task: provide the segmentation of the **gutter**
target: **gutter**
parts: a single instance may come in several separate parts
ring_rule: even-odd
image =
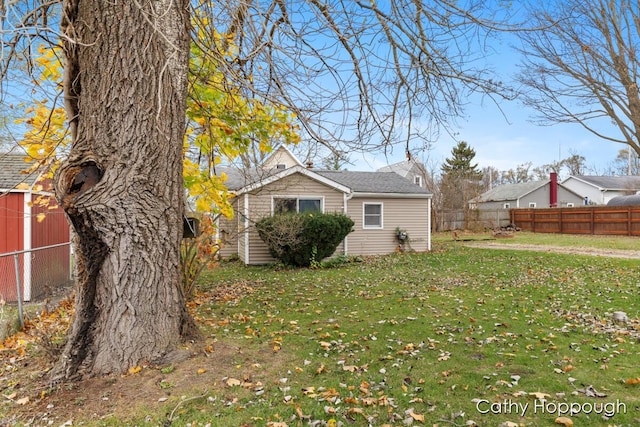
[[[380,197],[389,198],[405,198],[426,199],[430,199],[434,196],[430,193],[384,193],[362,192],[354,192],[349,194],[349,199],[354,198],[363,198],[367,197],[372,198]]]

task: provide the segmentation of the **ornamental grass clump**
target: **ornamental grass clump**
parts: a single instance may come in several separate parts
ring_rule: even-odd
[[[261,219],[256,224],[259,236],[268,246],[271,255],[285,265],[300,266],[306,267],[317,264],[323,259],[332,255],[338,246],[351,231],[354,223],[350,218],[343,214],[335,213],[283,213]]]

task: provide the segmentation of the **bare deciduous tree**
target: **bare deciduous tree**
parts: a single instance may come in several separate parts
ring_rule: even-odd
[[[483,43],[499,16],[482,8],[483,2],[467,1],[464,10],[457,2],[396,0],[391,2],[329,1],[238,0],[190,2],[186,0],[62,0],[32,0],[0,1],[1,77],[6,77],[13,59],[27,58],[33,38],[54,42],[62,39],[65,55],[64,95],[73,139],[70,154],[56,174],[56,194],[75,229],[78,276],[75,317],[54,379],[67,380],[87,374],[121,372],[146,361],[160,360],[173,352],[181,338],[197,334],[193,320],[188,316],[179,282],[179,247],[183,218],[182,148],[184,132],[190,19],[209,19],[211,38],[217,30],[232,37],[239,54],[232,59],[209,46],[203,46],[216,60],[231,85],[244,85],[248,96],[257,96],[295,111],[307,134],[330,147],[338,141],[359,149],[383,148],[428,136],[423,133],[445,124],[460,113],[467,90],[500,96],[503,86],[486,71],[482,62]],[[496,12],[508,13],[506,6]]]
[[[637,2],[626,0],[569,0],[560,2],[542,3],[548,8],[540,8],[532,13],[533,26],[546,27],[546,31],[528,32],[522,33],[523,46],[521,51],[525,58],[519,78],[528,90],[525,94],[526,103],[538,110],[541,123],[577,123],[597,136],[609,141],[627,144],[636,152],[640,154],[640,95],[638,91],[639,68],[640,64],[637,51],[640,40],[640,13]],[[614,126],[612,131],[604,131],[612,122]]]

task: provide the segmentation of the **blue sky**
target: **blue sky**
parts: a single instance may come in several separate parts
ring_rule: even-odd
[[[586,158],[587,174],[604,174],[609,172],[619,151],[628,146],[599,138],[578,124],[559,124],[548,126],[543,126],[533,123],[536,112],[518,101],[503,102],[499,109],[492,101],[475,94],[470,98],[464,112],[465,116],[458,119],[451,129],[458,139],[466,141],[476,152],[476,161],[480,168],[490,166],[501,170],[515,169],[518,165],[531,162],[533,168],[566,158],[573,154],[579,154]],[[520,60],[519,53],[511,47],[519,42],[511,33],[492,40],[488,55],[484,57],[485,66],[497,71],[498,79],[509,84],[517,73]],[[404,147],[395,147],[391,156],[386,157],[382,154],[352,154],[350,158],[354,165],[348,168],[355,170],[370,170],[405,159]],[[443,131],[438,140],[433,143],[432,150],[422,156],[430,164],[439,166],[450,154],[457,141]],[[618,131],[606,120],[602,120],[598,127],[606,134],[618,136]]]
[[[459,140],[467,141],[476,152],[476,161],[480,167],[492,166],[501,171],[515,168],[520,164],[531,162],[533,167],[544,165],[565,158],[574,153],[584,156],[589,173],[605,173],[616,157],[619,150],[627,146],[600,139],[576,124],[541,126],[529,122],[535,112],[516,101],[501,104],[502,112],[489,100],[482,101],[482,96],[472,96],[465,110],[465,117],[461,117],[451,129]],[[493,54],[484,58],[487,66],[500,71],[501,80],[508,82],[517,69],[518,55],[508,46],[515,41],[506,39],[500,40],[496,39],[493,47]],[[353,164],[347,167],[352,170],[373,170],[405,159],[404,147],[398,145],[386,156],[381,153],[350,153],[350,159]],[[422,153],[418,156],[429,166],[438,168],[445,158],[449,157],[457,142],[443,130],[438,140],[433,143],[431,151]],[[5,102],[11,99],[5,98]]]
[[[476,152],[475,160],[480,167],[492,166],[500,170],[515,169],[518,165],[529,162],[535,167],[554,162],[576,153],[585,157],[589,174],[601,174],[608,170],[620,150],[627,146],[600,139],[577,124],[565,124],[549,126],[536,125],[530,121],[536,112],[514,101],[503,105],[503,113],[491,102],[476,102],[466,107],[467,118],[459,120],[453,131],[458,133],[457,138],[466,141]],[[386,158],[383,154],[352,154],[351,159],[355,165],[348,169],[358,170],[372,170],[404,159],[405,155],[402,147],[396,147],[391,155]],[[421,156],[426,163],[440,165],[446,158],[451,156],[451,150],[458,142],[443,132],[430,151]]]

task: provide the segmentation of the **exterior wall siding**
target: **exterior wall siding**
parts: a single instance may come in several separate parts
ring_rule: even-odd
[[[0,195],[0,253],[17,251],[23,249],[24,229],[23,225],[24,207],[24,193],[6,193]]]
[[[32,266],[46,266],[46,268],[31,268],[31,275],[30,294],[31,298],[37,298],[47,291],[52,289],[71,280],[71,271],[70,248],[66,246],[59,248],[33,252],[30,257]],[[58,207],[52,195],[49,201],[50,205],[56,205],[55,209],[50,209],[46,206],[33,206],[31,214],[31,230],[32,248],[36,248],[70,242],[70,230],[68,222],[62,209]],[[45,214],[43,221],[38,221],[38,214]]]
[[[396,238],[396,227],[406,231],[409,236],[411,249],[418,251],[424,251],[428,250],[429,233],[428,200],[423,198],[410,199],[406,198],[394,198],[354,197],[348,201],[348,215],[355,221],[354,230],[347,238],[347,249],[349,254],[356,255],[374,255],[387,254],[395,251],[399,244]],[[363,211],[365,203],[383,203],[383,229],[377,229],[363,228]]]
[[[228,218],[222,215],[219,217],[217,225],[218,229],[218,238],[221,242],[221,246],[219,252],[219,256],[226,258],[238,253],[238,249],[239,237],[241,236],[242,230],[238,219],[241,218],[240,212],[238,209],[238,198],[231,199],[231,203],[234,213],[234,218]]]
[[[550,208],[550,186],[544,186],[522,197],[518,200],[509,200],[482,202],[478,204],[478,209],[485,210],[489,210],[504,209],[504,205],[508,203],[510,208],[529,208],[530,203],[535,203],[535,208]],[[575,206],[579,206],[583,204],[583,199],[577,195],[559,185],[558,190],[558,207],[566,207],[571,203]]]
[[[566,187],[572,191],[583,196],[583,200],[585,196],[589,197],[589,201],[598,205],[605,205],[613,197],[618,194],[610,193],[605,198],[605,194],[596,187],[585,182],[580,181],[572,177],[570,177],[563,181],[562,180],[562,185]]]
[[[272,198],[276,196],[299,197],[319,197],[323,199],[323,209],[325,213],[344,213],[343,193],[307,177],[299,174],[293,174],[263,187],[249,196],[250,204],[249,215],[251,222],[249,226],[250,264],[263,264],[275,261],[270,254],[267,246],[260,238],[254,226],[255,222],[264,217],[272,215]],[[345,252],[342,244],[336,249],[336,254]]]
[[[242,195],[238,200],[238,207],[236,212],[238,220],[237,227],[238,232],[237,237],[237,252],[239,259],[245,263],[249,263],[246,256],[245,221],[245,207],[248,198]]]
[[[23,224],[24,208],[24,193],[5,193],[0,196],[0,253],[12,252],[22,250],[24,246],[24,228]],[[16,301],[17,298],[14,261],[14,257],[8,256],[0,257],[0,299],[7,301]],[[19,268],[23,272],[23,257],[19,256]],[[21,291],[24,293],[24,286]]]

